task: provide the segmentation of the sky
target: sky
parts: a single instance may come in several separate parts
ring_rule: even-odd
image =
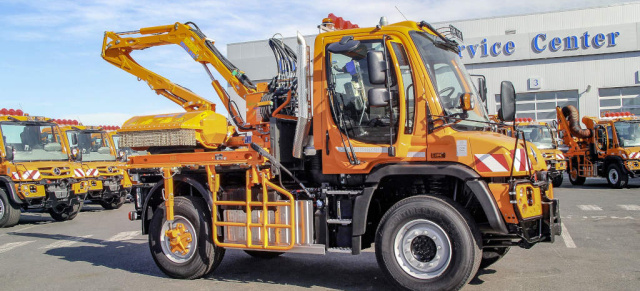
[[[53,118],[76,119],[87,125],[120,125],[133,116],[183,111],[178,105],[151,91],[144,82],[104,61],[100,55],[104,31],[129,31],[147,27],[191,21],[197,24],[208,37],[214,40],[217,48],[225,55],[227,43],[266,39],[278,33],[286,37],[295,36],[297,30],[305,35],[317,34],[317,25],[331,12],[362,27],[376,26],[381,16],[387,16],[389,23],[404,21],[403,14],[408,20],[435,22],[491,17],[593,7],[630,2],[611,0],[541,0],[519,1],[495,0],[450,0],[404,1],[382,0],[361,1],[339,0],[312,1],[248,0],[241,1],[147,0],[26,0],[1,0],[0,5],[0,21],[3,25],[0,36],[0,108],[21,109],[28,114]],[[218,112],[227,115],[210,85],[209,77],[199,64],[195,63],[183,49],[177,46],[162,46],[138,52],[132,55],[139,63],[208,99],[217,103]]]

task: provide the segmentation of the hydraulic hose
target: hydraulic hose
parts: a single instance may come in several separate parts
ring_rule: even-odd
[[[564,116],[568,120],[569,124],[569,129],[574,136],[581,138],[587,138],[591,137],[591,131],[587,129],[581,129],[579,123],[579,117],[577,109],[573,105],[569,105],[562,108],[562,112]]]

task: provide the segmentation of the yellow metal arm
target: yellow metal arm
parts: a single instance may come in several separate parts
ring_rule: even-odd
[[[102,50],[102,57],[110,63],[148,83],[152,90],[178,104],[188,111],[215,110],[215,104],[183,87],[174,83],[160,75],[147,69],[136,62],[130,55],[132,51],[158,46],[173,44],[179,45],[189,53],[193,59],[203,65],[211,77],[213,86],[226,108],[233,116],[237,115],[234,108],[230,106],[228,96],[209,71],[207,65],[211,65],[231,85],[238,95],[244,99],[247,94],[255,93],[255,87],[243,73],[236,68],[217,51],[213,45],[213,41],[206,38],[193,23],[177,23],[171,25],[142,28],[136,31],[118,33],[114,32],[105,32]]]

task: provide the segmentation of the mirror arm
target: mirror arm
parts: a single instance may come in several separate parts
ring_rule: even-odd
[[[388,36],[383,34],[383,54],[385,62],[385,72],[386,76],[385,81],[385,86],[389,95],[389,111],[390,109],[389,118],[389,132],[390,130],[389,143],[388,154],[390,157],[394,157],[396,153],[395,152],[395,148],[393,145],[394,134],[393,103],[393,97],[391,93],[390,87],[390,78],[391,78],[388,54],[387,41]]]

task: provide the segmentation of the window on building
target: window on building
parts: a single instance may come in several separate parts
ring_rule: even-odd
[[[600,113],[607,112],[615,112],[628,111],[634,114],[640,115],[640,86],[635,86],[631,87],[607,88],[601,88],[598,90],[599,96]]]
[[[565,90],[563,91],[533,92],[519,93],[516,94],[516,118],[531,118],[535,120],[549,122],[556,119],[556,106],[562,107],[572,105],[578,108],[578,90]],[[495,94],[496,105],[496,109],[500,108],[500,94]]]

